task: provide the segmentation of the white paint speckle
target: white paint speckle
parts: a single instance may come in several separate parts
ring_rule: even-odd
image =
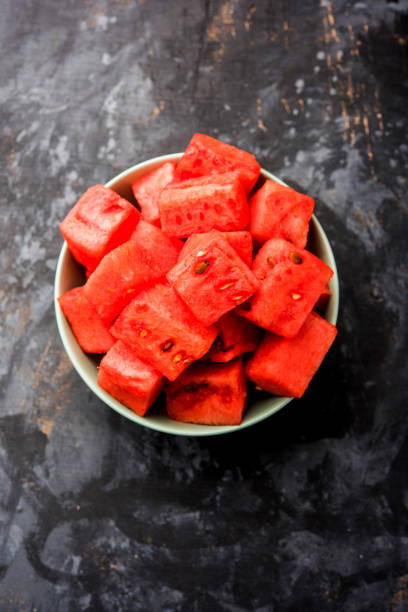
[[[88,610],[89,607],[91,603],[92,595],[90,594],[88,594],[81,597],[78,602],[81,610]]]
[[[70,181],[75,182],[79,178],[76,170],[71,170],[71,171],[67,173],[67,179]]]
[[[68,572],[69,570],[69,565],[70,567],[70,573],[73,575],[77,575],[82,560],[81,556],[77,555],[71,555],[67,560],[66,566],[68,566]]]
[[[24,138],[26,134],[26,130],[24,129],[17,135],[16,140],[17,144],[18,143]]]
[[[316,55],[316,59],[320,61],[323,61],[325,58],[326,57],[324,51],[318,51],[318,53]]]
[[[111,17],[101,14],[102,15],[97,15],[96,18],[95,27],[100,30],[106,31],[108,29],[109,25],[113,24],[117,22],[117,17],[115,16]]]
[[[57,263],[57,259],[53,258],[51,259],[47,259],[45,263],[46,266],[49,270],[54,271],[56,268]]]
[[[304,87],[304,79],[300,78],[298,78],[295,83],[296,91],[297,94],[299,94],[303,91]]]
[[[289,130],[288,134],[291,139],[295,137],[296,135],[296,128],[292,127]]]
[[[21,528],[17,525],[13,523],[10,528],[8,537],[6,545],[7,552],[9,558],[13,558],[20,547],[23,539],[23,532]]]
[[[335,96],[337,93],[336,89],[334,88],[330,88],[329,93],[331,96]]]
[[[102,64],[109,66],[112,62],[112,57],[109,53],[105,52],[106,53],[103,53],[101,60]]]
[[[57,146],[49,151],[50,155],[50,163],[51,161],[50,172],[51,176],[56,176],[61,169],[65,168],[70,156],[70,152],[67,146],[68,140],[67,135],[62,135],[59,139]]]
[[[317,65],[313,67],[315,68],[313,69],[316,74],[320,72],[320,66]]]
[[[224,108],[226,111],[230,111],[231,110],[231,106],[228,104],[224,104]]]

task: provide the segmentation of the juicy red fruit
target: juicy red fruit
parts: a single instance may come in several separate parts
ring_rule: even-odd
[[[260,328],[241,317],[237,316],[233,310],[222,316],[217,323],[220,329],[219,336],[211,349],[209,356],[211,361],[221,363],[228,362],[239,355],[253,351],[257,348],[261,332]]]
[[[85,285],[84,293],[104,321],[112,322],[128,303],[142,290],[165,275],[168,270],[176,263],[181,244],[163,234],[160,229],[141,220],[130,240],[106,255]]]
[[[254,260],[252,270],[260,282],[260,286],[253,298],[239,309],[239,314],[256,324],[273,333],[290,338],[296,336],[334,272],[324,262],[308,251],[296,248],[290,243],[282,239],[270,239],[260,250]]]
[[[199,322],[171,287],[163,282],[140,293],[122,312],[111,329],[111,333],[131,346],[140,356],[157,369],[170,380],[174,380],[195,360],[204,356],[210,348],[218,333],[218,328],[214,326],[207,328]]]
[[[101,363],[98,375],[99,385],[126,406],[142,417],[159,395],[166,377],[167,412],[170,419],[207,425],[239,425],[242,421],[246,399],[246,377],[270,393],[295,397],[302,395],[334,339],[337,329],[313,311],[330,296],[329,280],[333,273],[325,263],[305,249],[314,203],[312,198],[271,180],[258,181],[260,166],[253,155],[198,132],[193,137],[180,161],[167,161],[133,183],[132,190],[142,213],[110,189],[97,184],[86,192],[60,225],[72,255],[86,268],[87,283],[60,296],[59,302],[82,349],[88,352],[107,352]],[[252,262],[253,246],[260,249]]]
[[[160,194],[164,187],[173,181],[175,177],[175,162],[170,161],[165,163],[151,172],[134,182],[131,187],[134,195],[141,209],[142,218],[151,223],[159,226],[160,222],[158,205],[158,201]]]
[[[221,232],[224,237],[249,268],[252,264],[252,258],[253,246],[251,234],[247,231],[232,231],[230,232]],[[204,237],[209,238],[211,233],[192,234],[188,237],[179,255],[179,261],[180,261],[190,254],[193,249],[198,245],[199,245]]]
[[[63,312],[69,322],[73,332],[79,344],[84,351],[90,353],[104,353],[109,350],[116,340],[109,332],[109,326],[100,318],[92,305],[84,294],[83,287],[77,287],[66,292],[59,297],[58,301]]]
[[[208,362],[195,363],[175,381],[166,387],[167,405],[167,412],[169,417],[178,421],[212,425],[237,425],[241,423],[246,401],[246,382],[243,371],[243,361],[238,358],[226,364],[216,364]]]
[[[156,370],[148,364],[141,360],[131,347],[118,340],[101,361],[98,376],[98,384],[115,398],[140,416],[144,416],[148,409],[158,396],[163,386],[163,376]]]
[[[191,252],[174,266],[167,275],[167,279],[195,315],[204,325],[208,326],[217,321],[221,316],[246,300],[257,291],[259,283],[253,274],[220,232],[214,231],[207,237],[203,238]]]
[[[311,312],[296,337],[291,339],[281,337],[267,333],[258,349],[248,362],[246,368],[246,376],[263,389],[277,395],[301,398],[331,345],[336,337],[337,331],[336,327],[321,317],[316,312]]]
[[[167,234],[180,238],[185,238],[194,233],[203,233],[215,229],[223,231],[233,231],[242,230],[247,227],[249,219],[249,210],[241,175],[237,172],[230,172],[206,177],[201,177],[170,185],[161,191],[158,203],[162,230]]]
[[[255,184],[259,176],[261,167],[254,156],[246,151],[240,149],[211,137],[200,133],[195,133],[192,138],[177,166],[176,173],[180,180],[188,179],[193,177],[206,176],[237,170],[242,174],[246,192],[248,194]]]
[[[250,212],[250,220],[249,229],[256,244],[261,244],[272,238],[284,238],[300,248],[305,248],[307,241],[309,224],[314,208],[314,200],[310,197],[272,180],[267,180],[264,184],[252,197],[249,202]]]
[[[87,190],[71,210],[60,225],[60,229],[74,258],[81,264],[87,268],[88,275],[95,269],[104,256],[119,245],[127,241],[134,230],[139,220],[140,214],[135,207],[112,190],[101,185],[95,185]]]

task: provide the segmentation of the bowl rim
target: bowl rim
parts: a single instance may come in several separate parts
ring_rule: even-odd
[[[242,430],[268,418],[283,408],[295,398],[288,397],[277,397],[271,395],[271,400],[275,403],[270,408],[266,408],[257,414],[248,417],[246,412],[240,425],[204,425],[174,421],[167,417],[161,418],[153,418],[149,415],[141,417],[119,402],[102,389],[92,377],[88,375],[85,366],[96,367],[89,357],[80,348],[58,303],[58,297],[64,292],[61,287],[63,279],[62,274],[68,258],[72,258],[66,242],[64,241],[57,262],[54,285],[54,306],[57,325],[60,337],[65,350],[74,368],[84,382],[98,398],[122,416],[140,425],[159,432],[174,435],[197,437],[220,435]],[[335,326],[338,317],[340,293],[339,286],[338,272],[332,248],[324,230],[314,213],[312,219],[326,254],[326,262],[332,269],[334,273],[330,282],[331,294],[328,312],[325,318]],[[134,165],[126,169],[107,182],[105,186],[111,188],[127,178],[135,172],[140,172],[154,165],[156,167],[167,161],[171,161],[179,159],[183,153],[179,152],[155,157]],[[262,167],[260,175],[286,185],[286,183]]]

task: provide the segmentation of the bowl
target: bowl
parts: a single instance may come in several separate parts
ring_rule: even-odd
[[[124,417],[140,425],[169,434],[189,436],[204,436],[224,434],[242,429],[266,419],[287,405],[293,398],[269,396],[265,397],[265,393],[254,392],[248,395],[248,406],[241,424],[237,426],[213,426],[183,423],[169,419],[165,413],[163,396],[160,397],[144,417],[140,417],[100,388],[97,382],[97,362],[82,351],[76,340],[66,319],[61,310],[57,299],[60,295],[74,287],[85,283],[83,268],[75,261],[64,242],[59,256],[55,278],[54,297],[57,325],[65,349],[74,367],[87,386],[106,404]],[[312,251],[334,270],[334,274],[330,282],[331,295],[322,314],[330,323],[336,324],[339,304],[339,287],[337,269],[333,253],[328,239],[321,225],[314,214],[310,225],[308,247]],[[134,202],[130,184],[167,161],[180,159],[182,153],[175,153],[151,159],[131,167],[110,180],[106,185],[128,200]],[[260,175],[266,179],[271,179],[286,184],[263,168]]]

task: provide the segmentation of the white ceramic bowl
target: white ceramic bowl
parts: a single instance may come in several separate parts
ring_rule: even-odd
[[[83,284],[85,280],[82,267],[75,262],[64,242],[58,261],[55,280],[54,296],[57,324],[64,347],[75,369],[89,388],[104,402],[124,417],[146,427],[169,434],[196,436],[205,436],[221,434],[239,430],[254,424],[274,414],[290,402],[292,398],[270,396],[266,399],[256,399],[256,392],[249,398],[248,407],[240,426],[209,426],[176,422],[167,417],[164,408],[164,400],[158,400],[145,417],[140,417],[100,388],[97,382],[97,363],[81,350],[66,319],[61,310],[57,298],[62,294],[72,288]],[[339,300],[339,289],[338,276],[334,256],[325,232],[315,216],[313,216],[310,227],[308,247],[334,270],[334,274],[330,282],[331,295],[323,315],[331,324],[336,324]],[[178,159],[182,153],[177,153],[154,158],[129,168],[105,184],[130,201],[134,201],[130,185],[136,180],[165,162]],[[262,170],[262,176],[284,183],[266,170]]]

